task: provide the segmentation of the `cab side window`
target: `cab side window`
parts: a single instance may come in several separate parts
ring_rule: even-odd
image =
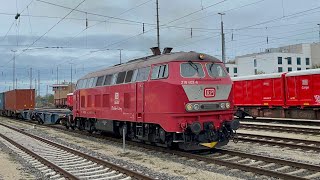
[[[169,71],[168,70],[168,65],[166,64],[164,65],[162,65],[154,66],[152,70],[152,74],[151,79],[160,79],[167,78],[168,76]]]

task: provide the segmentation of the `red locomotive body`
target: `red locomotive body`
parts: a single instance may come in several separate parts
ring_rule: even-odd
[[[167,146],[176,145],[185,150],[210,148],[217,146],[225,145],[233,136],[233,132],[239,127],[239,122],[233,119],[233,107],[231,90],[232,82],[220,60],[213,57],[193,52],[169,53],[135,60],[100,71],[89,74],[79,80],[77,84],[77,89],[74,93],[73,120],[69,122],[67,126],[76,126],[81,129],[107,131],[121,135],[124,128],[128,138],[141,141],[146,141]]]
[[[320,106],[320,69],[315,69],[313,70],[309,70],[285,73],[280,73],[261,75],[248,76],[232,78],[234,85],[234,102],[237,109],[235,115],[243,119],[247,115],[254,117],[271,117],[288,118],[311,119],[320,119],[320,111],[318,110]]]

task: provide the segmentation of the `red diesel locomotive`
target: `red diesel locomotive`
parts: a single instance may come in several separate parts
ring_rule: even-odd
[[[192,52],[185,52],[171,53],[171,48],[165,48],[163,55],[158,48],[152,48],[154,55],[143,58],[132,60],[124,64],[117,65],[87,75],[78,80],[76,90],[73,96],[73,117],[68,120],[67,127],[91,131],[102,131],[114,133],[122,137],[124,131],[128,139],[146,142],[163,146],[177,146],[182,149],[189,150],[206,149],[224,145],[233,137],[235,131],[239,126],[239,121],[233,119],[232,82],[221,61],[211,56]]]

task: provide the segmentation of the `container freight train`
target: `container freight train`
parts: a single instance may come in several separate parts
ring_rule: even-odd
[[[248,76],[232,78],[234,83],[233,92],[235,106],[237,110],[235,115],[242,119],[246,116],[252,116],[253,118],[260,117],[292,118],[301,119],[320,119],[320,69],[314,69],[312,70],[307,70],[285,73],[280,73],[260,75]]]
[[[175,146],[185,150],[191,150],[208,149],[225,145],[234,137],[235,130],[239,127],[239,121],[233,119],[232,82],[222,62],[211,56],[194,52],[187,52],[171,53],[171,48],[166,48],[161,55],[159,48],[152,48],[154,55],[143,58],[132,60],[124,64],[116,65],[103,70],[91,73],[79,79],[73,97],[73,116],[66,124],[67,128],[77,128],[90,131],[102,131],[109,132],[122,136],[124,131],[127,138],[136,141],[141,141],[168,147]]]
[[[22,118],[23,111],[28,110],[34,109],[35,107],[35,90],[33,89],[16,89],[14,90],[9,91],[1,93],[0,94],[0,114],[4,116]]]

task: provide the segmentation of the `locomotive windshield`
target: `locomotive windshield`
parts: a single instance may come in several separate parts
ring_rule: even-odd
[[[206,63],[206,66],[208,73],[210,76],[215,78],[220,77],[226,77],[227,75],[222,66],[219,64],[212,63],[208,63],[207,65]]]
[[[180,67],[181,75],[183,77],[188,77],[199,78],[204,77],[204,72],[201,64],[199,63],[194,63],[190,61],[191,62],[186,63],[182,63]]]

